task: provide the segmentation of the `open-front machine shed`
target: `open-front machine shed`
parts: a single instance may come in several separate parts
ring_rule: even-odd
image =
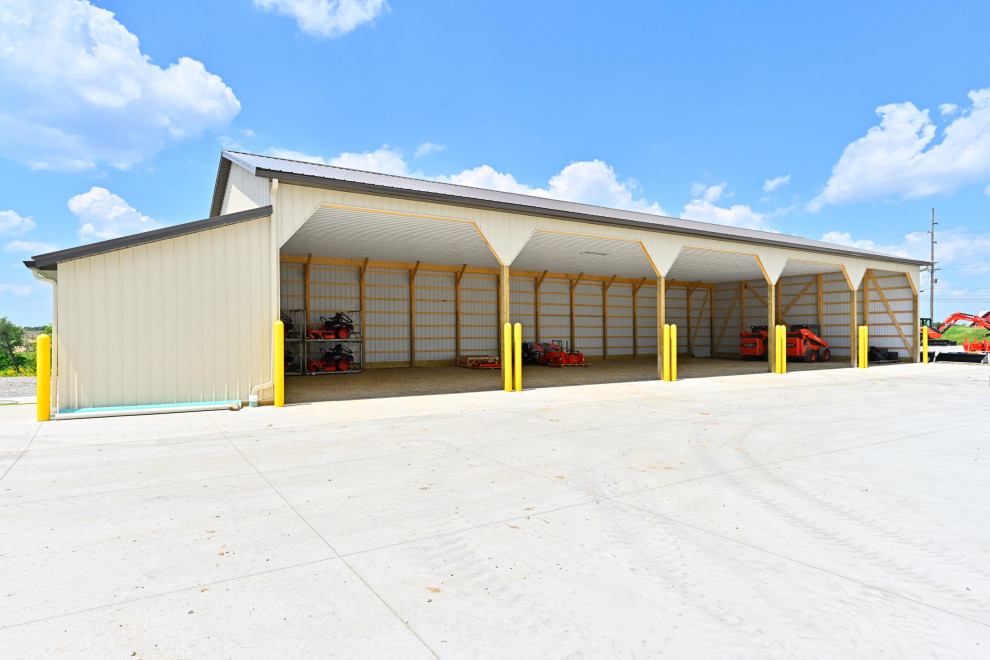
[[[281,317],[287,330],[284,347],[287,374],[337,374],[333,387],[344,392],[379,369],[452,366],[465,357],[498,356],[502,323],[521,323],[526,341],[558,341],[580,351],[595,365],[625,360],[630,364],[661,363],[657,329],[668,323],[678,324],[678,353],[696,358],[739,359],[740,331],[779,324],[814,324],[830,345],[832,358],[854,366],[857,327],[869,325],[870,343],[896,353],[900,360],[918,360],[917,285],[921,262],[803,238],[249,154],[224,151],[221,160],[209,219],[34,257],[27,265],[56,288],[54,406],[58,409],[247,400],[253,391],[263,401],[272,399],[272,324]],[[772,344],[760,368],[772,365]]]

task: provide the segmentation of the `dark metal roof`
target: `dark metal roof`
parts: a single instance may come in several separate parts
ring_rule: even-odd
[[[58,263],[153,242],[242,222],[271,215],[272,207],[266,206],[239,212],[216,216],[206,219],[180,224],[136,234],[34,256],[32,260],[23,262],[27,267],[43,270],[54,270]]]
[[[922,266],[927,262],[800,237],[604,207],[534,196],[351,169],[327,165],[232,151],[223,151],[211,211],[217,214],[222,205],[231,163],[235,163],[257,176],[318,187],[368,193],[477,208],[486,208],[523,214],[545,216],[654,231],[669,232],[737,242],[754,243],[777,247],[835,254]]]

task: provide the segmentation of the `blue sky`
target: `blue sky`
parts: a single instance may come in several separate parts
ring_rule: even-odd
[[[554,196],[830,240],[925,258],[930,210],[935,206],[940,234],[936,316],[990,308],[990,56],[990,3],[840,2],[816,9],[808,3],[651,2],[644,3],[264,0],[154,1],[0,0],[0,314],[27,326],[51,321],[50,288],[34,281],[20,262],[36,253],[207,216],[220,150],[226,147]]]

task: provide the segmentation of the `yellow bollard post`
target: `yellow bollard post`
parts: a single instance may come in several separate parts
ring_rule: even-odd
[[[787,374],[787,335],[788,329],[787,325],[783,324],[781,326],[781,340],[782,362],[782,374]]]
[[[782,374],[781,362],[782,358],[781,337],[780,324],[774,326],[775,356],[775,374]]]
[[[512,333],[511,324],[507,322],[503,327],[503,348],[502,352],[504,383],[504,391],[508,392],[512,391],[513,372],[512,347]]]
[[[51,373],[51,350],[50,337],[46,334],[42,334],[37,337],[36,350],[36,396],[37,422],[50,421],[51,405],[50,399]]]
[[[926,364],[929,363],[929,355],[928,350],[929,338],[927,329],[925,326],[921,326],[922,340],[922,362]]]
[[[664,381],[670,381],[670,323],[664,323],[663,326],[663,351],[663,377]]]
[[[867,369],[868,363],[868,326],[862,325],[859,329],[859,368]]]
[[[514,324],[514,364],[515,386],[515,391],[521,391],[522,385],[522,327],[520,323]]]
[[[274,323],[273,342],[273,371],[274,407],[284,407],[284,326],[283,322],[279,320]]]
[[[670,367],[670,379],[672,382],[677,380],[677,364],[678,356],[677,352],[678,348],[677,331],[677,324],[671,324],[670,329],[670,354],[671,358]]]

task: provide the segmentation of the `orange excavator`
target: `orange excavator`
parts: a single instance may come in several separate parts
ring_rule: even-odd
[[[972,327],[978,327],[990,330],[990,311],[981,315],[972,315],[961,313],[955,313],[946,318],[937,328],[931,318],[921,318],[920,332],[927,333],[930,345],[940,346],[957,345],[954,341],[943,339],[943,333],[960,321],[969,322]],[[967,352],[990,352],[990,339],[980,340],[975,338],[971,343],[967,337],[962,345]]]

